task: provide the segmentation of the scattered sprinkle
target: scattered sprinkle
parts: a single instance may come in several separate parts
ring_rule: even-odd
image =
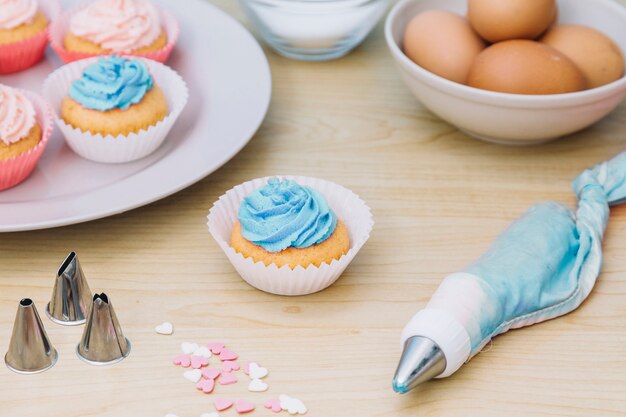
[[[155,329],[156,333],[162,335],[172,335],[173,333],[173,327],[172,323],[168,322],[165,322],[161,324],[156,326]]]
[[[195,370],[191,370],[187,371],[183,374],[184,378],[192,382],[197,383],[199,382],[202,377],[202,372],[198,369],[193,369]]]
[[[235,405],[237,413],[242,414],[247,413],[252,411],[255,410],[255,405],[245,400],[237,400]]]

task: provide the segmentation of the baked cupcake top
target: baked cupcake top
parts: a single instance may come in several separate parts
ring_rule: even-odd
[[[314,190],[289,180],[281,181],[276,178],[271,178],[267,185],[253,192],[244,199],[238,211],[238,217],[242,227],[242,234],[247,240],[260,246],[270,252],[279,252],[289,247],[300,248],[306,248],[323,242],[332,235],[337,225],[337,217],[327,203],[324,197]]]
[[[34,106],[24,94],[18,90],[0,84],[0,141],[8,146],[19,141],[28,135],[36,123]]]
[[[82,77],[72,83],[69,92],[69,96],[84,107],[94,110],[106,111],[118,108],[124,110],[128,109],[131,105],[140,103],[148,91],[154,87],[154,80],[145,63],[138,59],[128,59],[117,56],[100,57],[97,62],[88,66],[83,72]]]
[[[0,0],[0,29],[10,30],[23,24],[27,24],[32,22],[38,10],[38,5],[37,0]]]
[[[77,36],[88,40],[108,50],[115,52],[130,52],[151,45],[161,34],[161,24],[158,10],[147,0],[98,0],[74,14],[70,21],[70,32]]]

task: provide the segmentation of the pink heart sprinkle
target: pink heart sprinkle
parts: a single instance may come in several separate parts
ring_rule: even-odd
[[[224,372],[230,372],[238,370],[240,370],[240,366],[237,362],[231,361],[224,361],[222,365],[223,365],[222,368]]]
[[[206,379],[214,380],[220,375],[222,371],[220,369],[216,368],[205,368],[202,373],[202,376]]]
[[[217,411],[221,411],[225,410],[229,408],[233,405],[233,401],[227,399],[221,398],[216,398],[214,401],[214,405]]]
[[[209,360],[207,358],[200,356],[191,356],[190,361],[191,367],[194,369],[199,369],[209,364]]]
[[[226,349],[223,349],[219,355],[220,360],[225,361],[233,361],[237,359],[238,355],[234,352],[230,350]]]
[[[233,373],[230,373],[222,372],[217,382],[221,385],[228,385],[237,383],[238,381],[236,377]]]
[[[191,359],[189,355],[182,355],[175,357],[173,361],[174,365],[179,365],[185,368],[188,368],[191,364]]]
[[[213,343],[209,343],[207,346],[212,353],[218,355],[221,353],[225,346],[225,344],[220,342],[215,342]]]
[[[207,394],[212,392],[214,388],[215,384],[214,380],[212,379],[204,379],[202,380],[195,385],[197,389],[202,391]]]
[[[279,399],[271,399],[265,402],[265,408],[270,409],[272,412],[277,413],[281,412],[282,410],[281,404]]]
[[[236,401],[236,411],[241,414],[250,412],[254,410],[255,406],[251,403],[248,402],[244,400],[240,400]]]

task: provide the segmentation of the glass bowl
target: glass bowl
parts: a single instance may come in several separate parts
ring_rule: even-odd
[[[282,55],[293,59],[315,61],[334,59],[345,55],[362,42],[384,14],[387,8],[388,0],[240,0],[240,5],[265,42]]]

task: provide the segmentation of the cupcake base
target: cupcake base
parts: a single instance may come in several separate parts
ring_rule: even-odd
[[[270,177],[257,179],[241,184],[226,192],[214,205],[208,214],[208,225],[209,231],[242,278],[252,286],[269,293],[292,296],[311,294],[322,290],[333,284],[341,275],[368,239],[374,223],[369,207],[353,192],[339,185],[316,178],[292,176],[281,176],[280,179],[292,180],[301,185],[312,188],[325,197],[329,205],[344,223],[349,232],[350,248],[341,258],[330,263],[323,263],[318,267],[312,264],[306,268],[299,266],[293,269],[286,265],[280,268],[274,264],[266,265],[262,262],[255,262],[253,258],[238,253],[229,244],[232,230],[238,220],[237,213],[243,199],[252,192],[266,185]]]
[[[65,49],[71,52],[90,54],[111,54],[113,51],[107,50],[96,44],[88,40],[69,33],[65,36],[64,43]],[[161,33],[157,39],[148,46],[134,50],[132,54],[139,54],[143,53],[154,52],[166,47],[168,42],[166,31],[161,31]]]
[[[167,98],[159,86],[155,84],[151,90],[144,96],[140,103],[134,104],[125,110],[119,109],[114,109],[103,112],[86,108],[68,96],[63,99],[61,110],[61,118],[68,124],[83,131],[104,136],[110,135],[114,136],[135,133],[148,129],[162,120],[167,116],[168,112]]]
[[[270,252],[244,238],[242,231],[241,223],[238,221],[234,224],[231,236],[230,244],[236,252],[241,253],[245,258],[250,257],[256,262],[261,262],[267,265],[274,264],[280,267],[287,265],[292,269],[300,266],[305,268],[310,265],[314,265],[318,267],[323,263],[330,263],[334,260],[338,260],[347,253],[350,247],[350,242],[348,229],[343,222],[339,220],[335,230],[329,238],[319,244],[304,248],[295,248],[291,247],[279,252],[275,253]]]

